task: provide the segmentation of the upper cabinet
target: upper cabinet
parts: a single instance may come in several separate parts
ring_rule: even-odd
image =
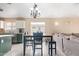
[[[25,21],[19,21],[21,20],[17,21],[16,22],[16,28],[25,28]]]

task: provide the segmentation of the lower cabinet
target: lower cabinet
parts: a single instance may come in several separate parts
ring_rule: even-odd
[[[22,34],[18,34],[16,35],[17,37],[17,41],[18,43],[22,43]]]
[[[11,50],[12,42],[11,37],[7,36],[8,37],[0,37],[0,56],[4,55],[6,53]]]
[[[14,37],[12,39],[12,43],[22,43],[22,33],[14,35]]]

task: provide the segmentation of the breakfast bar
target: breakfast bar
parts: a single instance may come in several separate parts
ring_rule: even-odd
[[[26,43],[28,40],[34,42],[34,39],[32,40],[27,39],[30,38],[32,39],[33,38],[43,37],[41,38],[50,38],[50,42],[52,43],[56,42],[55,43],[57,42],[53,41],[53,36],[49,35],[39,36],[35,36],[27,35],[29,36],[24,36],[24,40],[23,49],[23,54],[25,57],[26,47]],[[53,53],[51,52],[53,52],[52,48],[53,50],[52,44],[50,44],[51,48],[50,46],[51,54],[50,52],[51,57]],[[35,44],[34,43],[34,45],[35,45]],[[56,45],[55,44],[55,46],[56,46]]]
[[[6,53],[11,50],[12,42],[11,37],[14,35],[7,35],[9,34],[3,35],[1,33],[0,38],[0,56],[4,55]]]

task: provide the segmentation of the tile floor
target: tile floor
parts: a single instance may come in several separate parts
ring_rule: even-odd
[[[23,44],[13,44],[11,50],[12,51],[10,51],[3,56],[23,56]],[[48,42],[47,44],[44,40],[43,43],[43,56],[49,56],[48,53]],[[33,56],[33,51],[31,46],[27,46],[29,47],[26,47],[26,56]],[[40,50],[36,50],[35,56],[40,56]]]

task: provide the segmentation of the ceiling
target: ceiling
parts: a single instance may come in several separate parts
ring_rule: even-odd
[[[37,3],[39,11],[40,11],[40,15],[39,18],[51,18],[64,17],[74,17],[72,16],[77,17],[79,16],[79,4],[77,3]],[[30,13],[30,9],[32,8],[34,4],[32,3],[14,3],[10,4],[4,3],[0,3],[0,8],[4,9],[3,10],[2,13],[0,10],[0,17],[20,17],[31,18]]]

